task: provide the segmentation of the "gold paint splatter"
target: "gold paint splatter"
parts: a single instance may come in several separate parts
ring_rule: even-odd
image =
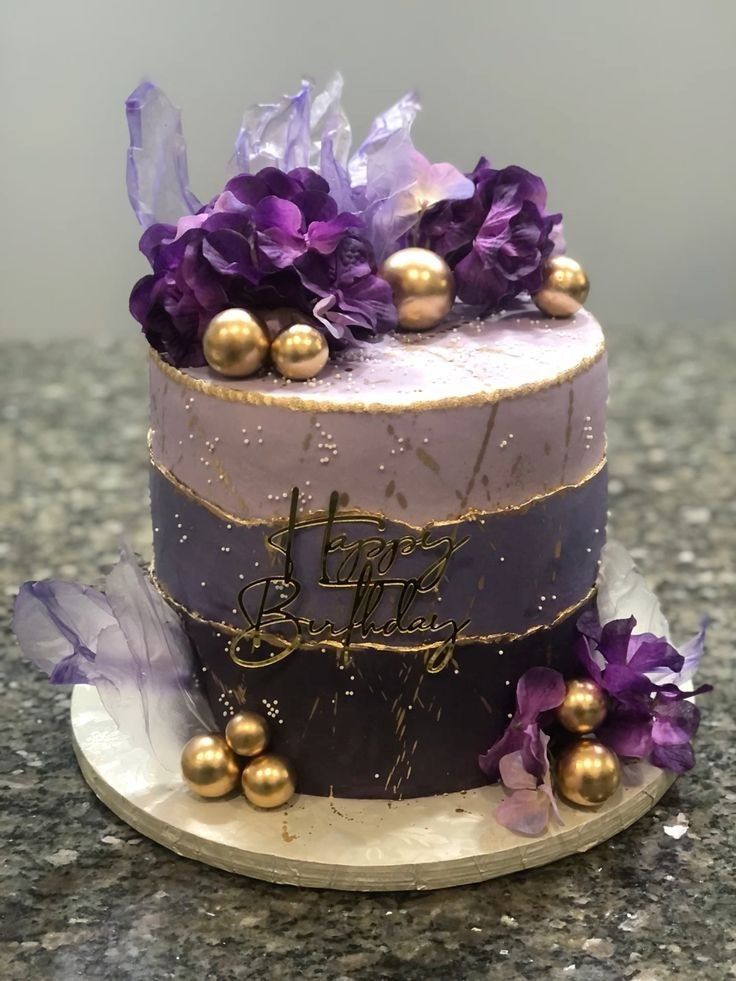
[[[288,824],[285,818],[282,826],[281,837],[286,843],[290,843],[296,840],[298,836],[290,834],[288,828]]]
[[[464,493],[460,498],[463,507],[465,507],[470,496],[484,459],[495,423],[498,410],[499,403],[495,403],[492,407],[486,425],[484,433],[472,473]]]
[[[565,447],[569,446],[572,432],[572,421],[574,402],[574,390],[571,385],[569,392],[568,399],[567,421],[565,435]]]
[[[438,475],[440,471],[440,467],[437,461],[425,450],[421,447],[416,448],[416,455],[422,464]]]

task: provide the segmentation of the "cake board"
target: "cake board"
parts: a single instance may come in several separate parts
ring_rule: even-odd
[[[493,811],[504,795],[499,784],[446,795],[397,801],[326,798],[297,794],[286,806],[270,811],[255,809],[239,794],[220,800],[199,800],[143,750],[133,746],[107,714],[94,687],[75,686],[72,697],[71,718],[74,748],[83,776],[98,798],[114,813],[141,834],[182,856],[238,874],[281,884],[355,891],[429,890],[477,882],[537,866],[587,850],[621,832],[650,810],[674,781],[674,774],[641,763],[639,785],[620,788],[604,805],[592,811],[559,803],[563,826],[553,824],[542,837],[526,838],[506,830],[495,821]]]

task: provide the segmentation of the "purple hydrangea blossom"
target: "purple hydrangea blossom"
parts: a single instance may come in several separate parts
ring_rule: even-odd
[[[633,617],[611,621],[602,626],[595,614],[587,613],[579,619],[578,657],[586,673],[611,696],[606,720],[596,733],[602,742],[623,758],[648,759],[653,765],[680,773],[692,768],[694,759],[691,741],[699,726],[700,709],[689,699],[712,689],[710,685],[702,685],[694,691],[683,689],[696,670],[703,652],[705,623],[696,636],[683,647],[688,660],[663,638],[649,633],[633,634],[636,621]],[[653,680],[662,677],[669,679],[662,682]]]
[[[602,626],[596,613],[585,613],[578,621],[579,636],[577,653],[585,673],[610,696],[607,717],[594,734],[623,760],[647,760],[654,765],[680,774],[695,765],[691,741],[698,728],[700,713],[691,697],[711,690],[711,685],[702,685],[692,692],[688,687],[703,655],[706,624],[679,652],[664,638],[650,633],[634,634],[635,618],[612,620]],[[522,834],[541,835],[553,815],[560,820],[550,782],[547,726],[555,722],[550,713],[565,699],[565,680],[558,671],[540,666],[526,671],[517,682],[516,710],[506,729],[490,749],[479,757],[479,765],[493,783],[500,779],[508,793],[496,810],[496,818],[503,826]]]
[[[481,159],[469,176],[476,189],[469,199],[443,202],[430,209],[421,220],[414,240],[416,244],[429,248],[444,257],[454,272],[458,297],[464,302],[490,311],[497,310],[520,293],[538,291],[542,284],[544,261],[564,248],[560,215],[546,213],[547,192],[543,180],[523,168],[512,166],[499,170],[493,169],[485,158]]]
[[[325,179],[304,166],[285,173],[271,166],[254,175],[242,174],[231,179],[220,194],[195,215],[183,215],[175,225],[154,224],[143,233],[140,246],[154,270],[135,285],[130,300],[131,313],[142,325],[147,339],[169,362],[179,367],[204,364],[202,337],[211,318],[225,308],[241,306],[255,310],[286,305],[310,312],[319,301],[318,317],[333,348],[345,347],[357,337],[369,337],[395,327],[396,313],[388,284],[377,276],[372,247],[361,233],[362,221],[357,215],[339,211]]]

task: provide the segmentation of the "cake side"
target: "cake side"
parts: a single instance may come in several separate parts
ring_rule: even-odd
[[[605,414],[606,376],[600,326],[586,313],[554,326],[526,315],[457,327],[413,345],[397,342],[394,351],[405,371],[385,373],[384,357],[337,360],[327,384],[293,392],[262,377],[226,385],[206,381],[205,372],[181,375],[152,363],[152,504],[156,577],[160,589],[182,614],[206,670],[213,708],[223,723],[242,706],[277,718],[274,746],[296,761],[303,793],[396,798],[446,792],[483,783],[476,756],[504,728],[516,679],[532,664],[568,665],[576,615],[590,603],[606,521]],[[555,358],[524,358],[530,332],[545,335],[562,327],[565,343],[549,345]],[[467,352],[469,336],[477,338],[471,357]],[[367,386],[360,372],[379,376]],[[317,746],[321,765],[308,761]]]
[[[321,378],[296,386],[272,375],[227,381],[202,368],[179,372],[155,358],[151,365],[151,450],[154,463],[202,499],[238,518],[260,521],[285,518],[296,474],[304,474],[302,510],[324,508],[331,492],[339,486],[344,504],[417,525],[526,503],[533,498],[585,480],[605,456],[606,359],[602,331],[596,320],[584,310],[568,320],[552,321],[526,311],[481,322],[461,322],[428,335],[392,337],[330,363]]]

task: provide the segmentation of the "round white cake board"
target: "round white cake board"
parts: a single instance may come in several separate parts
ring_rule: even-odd
[[[85,779],[101,801],[138,832],[179,854],[232,872],[278,883],[345,890],[425,890],[476,882],[539,865],[586,850],[620,832],[648,811],[674,781],[673,775],[645,764],[640,767],[641,782],[636,787],[622,788],[602,807],[587,811],[559,803],[564,826],[553,825],[539,838],[526,838],[507,831],[493,819],[494,806],[504,797],[499,785],[434,797],[396,801],[354,800],[297,795],[286,805],[270,812],[254,808],[239,794],[222,800],[199,800],[145,752],[132,746],[107,715],[94,687],[76,686],[73,693],[71,715],[75,752]]]

